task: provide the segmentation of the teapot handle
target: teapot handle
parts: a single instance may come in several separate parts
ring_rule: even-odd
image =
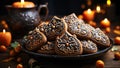
[[[46,12],[44,16],[43,17],[45,21],[48,15],[49,10],[48,9],[48,3],[44,3],[46,4],[40,4],[38,8],[39,16],[42,9],[43,8],[45,8],[45,12]]]

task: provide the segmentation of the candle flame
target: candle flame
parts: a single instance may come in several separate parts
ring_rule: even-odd
[[[97,12],[99,13],[101,9],[100,6],[97,6],[96,9]]]
[[[107,5],[110,6],[111,4],[111,0],[107,0]]]
[[[87,13],[91,13],[91,9],[86,10],[89,12]]]
[[[22,5],[24,2],[24,0],[21,0]]]
[[[105,22],[109,21],[106,17],[104,20]]]
[[[7,30],[3,29],[3,33],[7,32],[5,31]]]

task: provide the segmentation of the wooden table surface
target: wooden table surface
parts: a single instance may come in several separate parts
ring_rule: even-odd
[[[114,57],[114,51],[111,50],[113,49],[109,50],[106,54],[102,56],[98,59],[93,59],[93,61],[85,60],[83,62],[86,61],[88,62],[83,63],[81,62],[83,61],[79,62],[70,63],[68,62],[67,64],[63,62],[65,64],[51,63],[43,64],[39,63],[40,67],[43,68],[66,68],[64,67],[69,68],[96,68],[96,64],[95,66],[96,61],[100,59],[101,60],[103,60],[105,64],[105,68],[120,68],[120,60],[115,60]],[[2,62],[1,60],[0,64],[0,68],[8,68],[8,67],[12,68],[16,68],[16,65],[19,63],[15,61],[17,60],[13,60],[8,62]],[[28,55],[26,54],[22,54],[23,58],[24,56],[23,61],[25,62],[22,63],[24,67],[24,68],[28,68],[29,67],[28,62],[28,57],[27,59]],[[115,47],[119,48],[118,51],[119,49],[120,51],[120,46],[112,46]]]

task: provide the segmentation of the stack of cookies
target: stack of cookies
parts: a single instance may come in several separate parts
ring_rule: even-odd
[[[98,50],[98,48],[109,47],[110,45],[110,41],[107,35],[104,34],[100,28],[95,28],[88,24],[87,24],[82,20],[77,18],[77,16],[73,13],[69,15],[62,18],[59,18],[56,16],[55,15],[49,23],[42,23],[37,27],[33,30],[28,33],[28,35],[23,38],[24,46],[25,46],[27,50],[39,53],[46,54],[55,54],[65,56],[74,56],[83,54],[87,54],[96,53]]]

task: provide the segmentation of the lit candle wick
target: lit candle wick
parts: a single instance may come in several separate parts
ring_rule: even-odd
[[[35,7],[35,4],[34,3],[29,1],[22,0],[19,2],[15,2],[13,3],[13,7],[18,8],[28,8]]]
[[[24,0],[21,0],[22,5],[24,2]]]
[[[6,47],[10,46],[11,40],[12,40],[12,36],[10,32],[6,31],[6,29],[3,29],[2,33],[1,31],[0,34],[0,44],[7,46]]]
[[[108,22],[108,19],[106,18],[103,20],[106,22]]]
[[[107,28],[105,27],[110,27],[110,21],[106,18],[104,19],[100,22],[101,26]]]
[[[3,31],[4,34],[6,32],[4,28]]]
[[[101,9],[100,6],[97,6],[96,9],[97,12],[99,13]]]
[[[87,9],[89,10],[85,10],[83,13],[83,16],[85,20],[90,21],[92,21],[94,18],[94,11],[90,10],[92,9]]]
[[[88,13],[91,13],[91,9],[88,9]]]

